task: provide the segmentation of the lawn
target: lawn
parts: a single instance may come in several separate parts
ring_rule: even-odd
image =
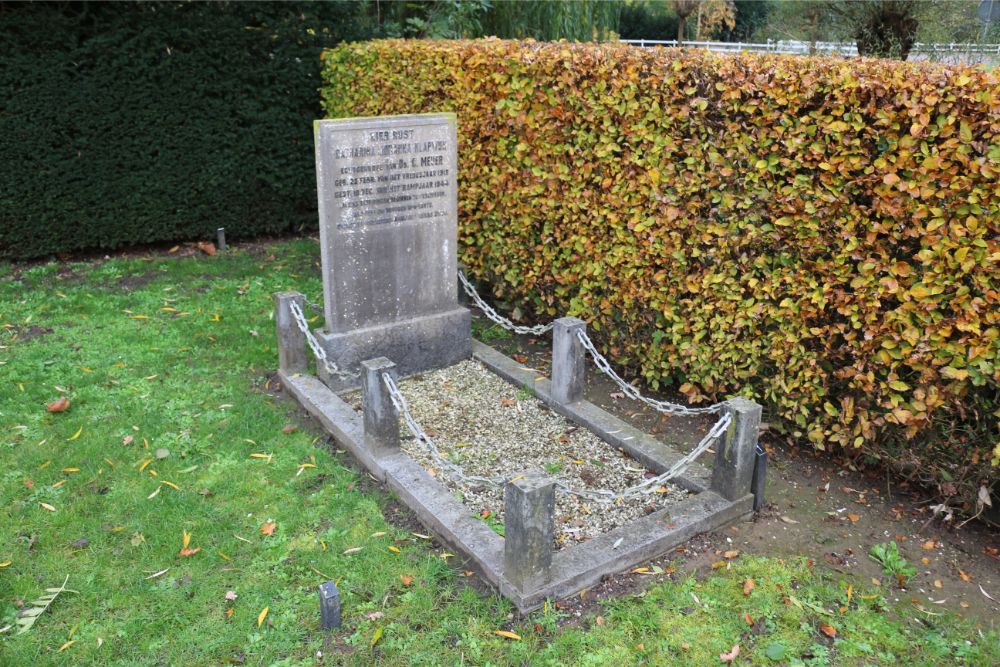
[[[115,664],[125,665],[294,664],[724,664],[719,656],[741,647],[732,664],[943,664],[1000,664],[1000,638],[947,614],[927,613],[888,601],[889,590],[853,580],[806,561],[741,555],[703,576],[662,574],[644,593],[597,604],[579,619],[552,605],[522,620],[502,598],[487,592],[455,557],[426,537],[399,506],[279,393],[270,378],[277,364],[271,294],[295,288],[317,301],[321,292],[317,243],[299,239],[210,256],[182,251],[144,257],[0,267],[0,629],[0,665]],[[317,585],[331,578],[341,589],[345,625],[330,636],[319,631]],[[66,580],[66,588],[26,633],[17,634],[17,611]],[[50,413],[45,404],[66,397],[70,408]]]

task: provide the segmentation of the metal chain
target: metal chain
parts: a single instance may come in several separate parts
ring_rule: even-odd
[[[356,376],[355,375],[342,370],[332,361],[328,357],[326,353],[310,330],[309,325],[299,304],[294,301],[289,301],[289,307],[298,327],[305,337],[308,344],[316,358],[318,363],[322,363],[327,373],[346,379]]]
[[[727,411],[713,426],[693,450],[676,462],[662,474],[620,491],[614,491],[606,489],[585,490],[575,489],[560,479],[556,479],[555,485],[560,491],[602,504],[618,502],[645,494],[655,493],[660,486],[680,475],[725,432],[732,421],[732,416]],[[388,373],[382,373],[381,377],[389,392],[390,398],[397,411],[416,440],[424,445],[431,457],[443,469],[461,481],[490,485],[500,489],[506,482],[506,477],[484,477],[465,474],[459,466],[440,453],[432,438],[428,435],[411,414],[405,398],[392,378]]]
[[[692,451],[680,459],[666,471],[660,475],[649,479],[620,491],[602,490],[579,490],[570,488],[560,480],[556,480],[556,486],[565,492],[600,503],[616,502],[641,495],[654,493],[661,486],[670,480],[680,475],[703,453],[720,437],[725,434],[726,430],[732,421],[731,413],[724,413],[721,417]]]
[[[408,428],[418,442],[422,443],[432,458],[440,466],[462,481],[489,485],[500,488],[507,480],[503,477],[494,477],[490,478],[470,475],[466,475],[459,466],[441,454],[433,440],[422,428],[410,412],[405,398],[392,378],[388,373],[382,372],[381,377],[389,392],[390,398],[397,411],[403,418]]]
[[[458,271],[458,275],[459,279],[465,291],[479,309],[483,312],[486,317],[502,327],[518,334],[523,334],[540,335],[549,331],[554,327],[553,323],[542,325],[528,326],[518,325],[497,313],[494,309],[481,298],[462,271]]]
[[[621,378],[611,367],[609,362],[596,348],[583,329],[578,329],[575,333],[586,351],[590,353],[596,366],[619,386],[623,393],[630,398],[643,402],[661,413],[675,415],[715,414],[720,412],[725,403],[721,402],[708,406],[696,408],[664,401],[660,401],[644,396],[634,387]]]

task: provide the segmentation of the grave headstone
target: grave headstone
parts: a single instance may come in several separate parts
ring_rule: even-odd
[[[320,377],[335,390],[359,384],[360,361],[380,357],[393,359],[401,376],[446,366],[471,356],[470,312],[457,303],[457,151],[455,114],[421,114],[400,116],[317,121],[315,129],[325,327],[317,336],[331,360],[355,376],[350,379],[330,376],[320,369]]]

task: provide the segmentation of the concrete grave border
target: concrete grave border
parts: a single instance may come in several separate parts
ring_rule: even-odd
[[[716,449],[716,462],[711,471],[696,462],[673,482],[697,495],[597,537],[557,552],[551,549],[552,521],[552,483],[542,474],[530,470],[508,482],[505,489],[505,539],[495,533],[416,462],[399,449],[398,417],[379,374],[395,375],[394,364],[385,358],[362,363],[363,414],[359,414],[315,376],[309,375],[304,334],[296,328],[289,304],[304,297],[295,291],[275,294],[280,369],[278,375],[285,388],[316,420],[379,481],[385,483],[441,541],[473,562],[484,578],[524,612],[539,608],[546,599],[565,598],[598,583],[603,576],[626,570],[661,555],[698,534],[718,529],[752,514],[754,500],[751,487],[762,406],[739,397],[724,404],[734,419]],[[582,398],[582,350],[575,345],[575,330],[585,325],[575,318],[561,318],[555,325],[552,381],[477,340],[472,342],[472,357],[512,383],[529,388],[544,404],[624,451],[658,474],[666,470],[683,455]]]

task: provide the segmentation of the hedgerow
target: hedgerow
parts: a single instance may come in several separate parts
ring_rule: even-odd
[[[740,392],[766,403],[774,425],[794,439],[892,465],[912,479],[936,483],[943,496],[973,498],[980,485],[992,486],[1000,460],[998,371],[1000,226],[1000,90],[996,73],[968,68],[862,59],[807,58],[752,54],[730,55],[627,47],[485,40],[452,42],[380,41],[340,46],[324,53],[324,105],[329,118],[454,110],[459,122],[459,194],[461,261],[495,293],[540,320],[570,314],[586,318],[613,358],[655,387],[673,384],[693,402]]]

